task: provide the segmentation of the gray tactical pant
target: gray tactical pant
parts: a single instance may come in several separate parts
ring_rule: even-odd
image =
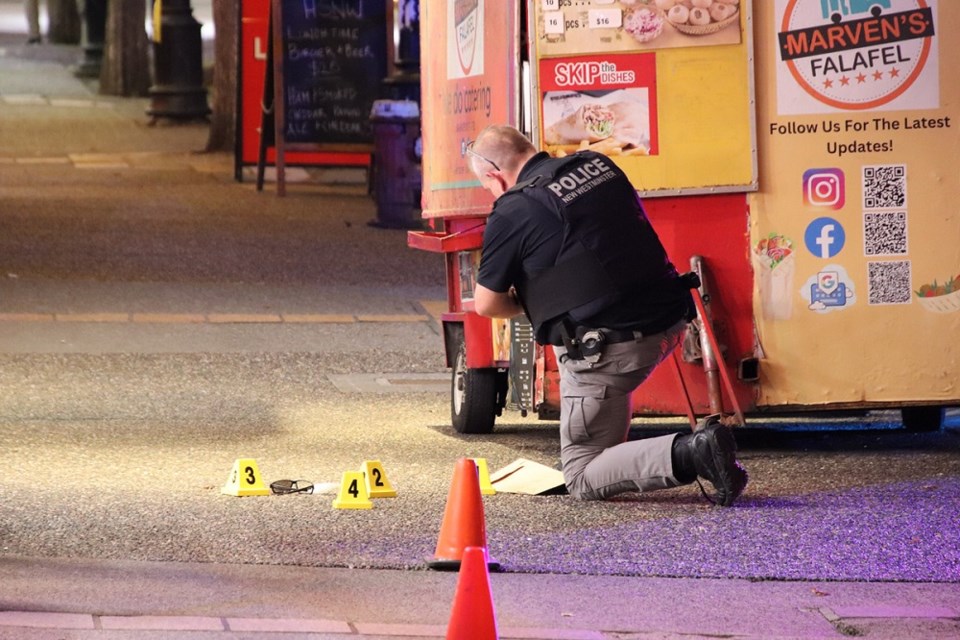
[[[561,408],[560,425],[562,469],[566,486],[572,496],[583,499],[603,499],[627,491],[647,491],[675,487],[681,484],[673,475],[671,451],[676,434],[626,442],[632,414],[631,394],[672,351],[680,340],[685,324],[682,320],[666,331],[634,341],[605,345],[598,361],[593,362],[569,360],[564,347],[554,347],[561,378]]]

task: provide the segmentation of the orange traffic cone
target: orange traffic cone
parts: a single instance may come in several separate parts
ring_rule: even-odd
[[[486,552],[487,547],[483,504],[476,463],[473,459],[463,458],[457,462],[446,505],[444,518],[442,523],[434,558],[426,561],[431,569],[445,570],[459,570],[464,550],[468,547],[480,547]],[[487,558],[489,570],[499,570],[499,563]]]
[[[486,549],[477,547],[469,547],[464,550],[462,563],[445,640],[497,640],[498,636],[488,571]]]

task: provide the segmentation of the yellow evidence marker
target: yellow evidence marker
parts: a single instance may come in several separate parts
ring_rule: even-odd
[[[396,497],[397,493],[390,483],[383,468],[382,463],[378,460],[366,460],[363,469],[366,481],[368,496],[373,499],[380,498]]]
[[[270,491],[263,483],[256,461],[250,458],[240,458],[235,461],[232,471],[226,483],[221,489],[221,493],[236,496],[252,496],[269,495]]]
[[[347,471],[343,473],[341,485],[338,495],[332,504],[335,509],[371,509],[374,505],[369,498],[363,471]]]
[[[496,491],[491,482],[487,462],[485,458],[473,458],[474,461],[477,467],[481,492],[482,495],[495,495]]]

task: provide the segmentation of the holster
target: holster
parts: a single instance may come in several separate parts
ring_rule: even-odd
[[[561,335],[567,355],[572,360],[598,359],[605,340],[602,332],[584,327],[576,327],[567,319],[563,319],[560,324]]]

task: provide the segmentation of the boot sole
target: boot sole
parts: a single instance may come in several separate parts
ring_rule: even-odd
[[[736,458],[736,445],[734,437],[730,428],[721,426],[714,431],[716,447],[712,447],[711,455],[718,477],[714,479],[708,478],[718,491],[717,504],[721,506],[730,506],[743,492],[748,482],[748,474]]]

